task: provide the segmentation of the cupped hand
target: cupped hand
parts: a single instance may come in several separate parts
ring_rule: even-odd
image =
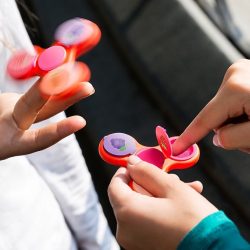
[[[56,100],[52,99],[44,99],[39,92],[39,80],[23,95],[12,93],[5,93],[0,95],[0,131],[1,137],[0,144],[1,148],[0,153],[0,159],[5,159],[9,157],[26,154],[41,150],[50,146],[67,136],[79,130],[85,126],[86,122],[81,116],[72,116],[56,123],[50,124],[38,129],[34,129],[30,128],[32,124],[49,118],[58,113],[65,110],[66,108],[94,93],[94,87],[88,82],[79,83],[78,85],[67,99]]]
[[[141,161],[138,157],[131,156],[127,168],[120,168],[112,179],[108,190],[109,198],[115,214],[117,222],[117,232],[116,234],[118,242],[126,249],[135,250],[164,249],[175,249],[186,234],[197,224],[204,218],[218,210],[194,189],[175,176],[177,175],[168,174],[148,163]],[[139,185],[149,192],[152,196],[144,195],[134,191],[130,188],[128,184],[131,178]]]
[[[250,115],[250,60],[242,59],[230,66],[225,75],[222,84],[214,98],[205,106],[175,142],[173,145],[173,152],[175,156],[184,151],[190,146],[200,140],[213,130],[215,133],[213,140],[214,145],[227,149],[238,149],[245,152],[250,152],[250,123],[249,119]]]

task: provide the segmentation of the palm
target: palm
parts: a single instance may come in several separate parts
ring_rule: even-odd
[[[0,143],[1,148],[0,155],[0,159],[4,159],[12,156],[25,154],[40,150],[50,146],[65,137],[77,131],[85,126],[85,120],[78,116],[69,117],[59,122],[47,125],[41,128],[35,129],[30,128],[33,123],[44,120],[64,110],[76,102],[88,96],[93,93],[93,87],[87,83],[79,83],[79,87],[75,91],[68,99],[59,101],[43,99],[40,94],[38,88],[39,81],[31,87],[29,91],[23,95],[19,95],[14,93],[6,93],[0,95],[0,133],[2,136]]]

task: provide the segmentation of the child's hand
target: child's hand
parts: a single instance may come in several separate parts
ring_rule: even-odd
[[[117,221],[117,238],[119,243],[126,249],[135,249],[139,250],[156,249],[175,249],[184,236],[188,232],[205,217],[217,211],[217,209],[195,190],[183,182],[179,180],[176,175],[166,173],[154,166],[140,160],[139,158],[133,156],[129,158],[128,168],[120,168],[112,179],[108,190],[109,196]],[[131,178],[138,184],[154,196],[152,197],[143,195],[132,190],[128,185]]]
[[[79,83],[79,86],[74,91],[71,96],[63,100],[47,100],[42,98],[38,89],[39,81],[38,81],[23,95],[11,93],[0,94],[0,133],[1,137],[0,144],[0,159],[4,159],[13,156],[31,153],[48,147],[65,137],[77,131],[85,126],[86,122],[82,117],[76,116],[67,118],[57,123],[51,124],[38,129],[29,129],[33,123],[44,120],[64,110],[78,101],[94,93],[94,89],[90,83]]]
[[[177,155],[186,150],[189,146],[198,141],[208,134],[212,130],[216,131],[213,141],[215,145],[227,149],[238,149],[250,153],[250,123],[249,119],[250,115],[250,61],[243,59],[230,66],[225,75],[221,86],[216,95],[195,118],[191,123],[175,142],[173,146],[174,155]],[[248,118],[236,124],[229,119],[244,116]]]

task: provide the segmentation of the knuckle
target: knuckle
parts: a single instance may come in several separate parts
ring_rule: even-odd
[[[248,80],[243,77],[243,75],[237,72],[237,73],[234,74],[229,77],[226,83],[227,89],[232,92],[240,91],[241,89],[245,89],[246,86],[249,85],[248,82]]]
[[[234,91],[237,90],[238,87],[244,87],[249,86],[249,81],[250,75],[249,70],[250,64],[250,60],[244,59],[240,59],[231,65],[227,70],[225,75],[226,77],[226,84],[228,88],[232,88]]]
[[[136,166],[137,169],[145,169],[143,168],[148,167],[149,163],[144,161],[141,161],[137,163]]]
[[[116,189],[117,184],[116,183],[115,184],[116,180],[112,179],[107,189],[107,193],[111,203],[115,203],[113,204],[117,207],[119,207],[121,202],[122,201],[120,195],[119,197],[119,193],[117,193],[117,187]],[[129,197],[125,196],[127,197],[123,197],[124,200],[129,199]]]
[[[179,186],[177,185],[181,182],[180,181],[179,177],[175,174],[168,174],[168,177],[165,183],[164,184],[163,190],[165,190],[165,192],[169,193],[169,191],[174,190]]]
[[[180,180],[179,176],[175,174],[169,174],[169,177],[174,181]]]
[[[140,175],[141,178],[149,178],[147,177],[151,174],[148,173],[152,171],[152,168],[155,168],[155,166],[145,161],[141,161],[139,162],[134,166],[136,166],[135,169],[136,173]]]
[[[116,198],[116,194],[117,195],[114,187],[113,186],[113,182],[112,180],[107,189],[107,193],[110,201],[111,203],[115,202]]]
[[[112,182],[111,182],[108,187],[107,192],[108,196],[111,197],[113,196],[113,191]]]
[[[230,66],[229,67],[227,70],[227,73],[234,73],[238,71],[247,68],[245,67],[249,67],[250,63],[250,61],[247,59],[239,59]]]

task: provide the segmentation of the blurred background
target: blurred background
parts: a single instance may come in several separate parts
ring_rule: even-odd
[[[85,0],[25,0],[26,7],[20,1],[19,6],[33,43],[47,48],[53,41],[54,32],[59,24],[68,19],[75,17],[82,17],[93,21],[98,24],[102,31],[102,39],[99,45],[80,59],[89,65],[92,71],[92,77],[91,81],[96,90],[95,95],[77,104],[68,110],[68,114],[79,114],[87,119],[87,127],[76,134],[92,175],[99,198],[112,229],[115,233],[115,221],[107,196],[107,186],[117,167],[106,165],[100,158],[97,150],[99,142],[104,135],[115,132],[124,132],[134,137],[143,145],[152,146],[156,145],[155,128],[158,124],[165,127],[170,136],[179,135],[216,92],[229,65],[240,58],[249,57],[250,53],[250,33],[249,29],[250,19],[248,14],[250,10],[250,2],[246,0],[236,1],[228,0]],[[236,151],[227,152],[212,145],[211,134],[199,143],[201,151],[201,158],[198,164],[193,168],[176,172],[184,181],[201,180],[204,185],[203,195],[235,221],[244,236],[250,241],[250,156]],[[34,15],[27,16],[27,11],[31,11]]]

